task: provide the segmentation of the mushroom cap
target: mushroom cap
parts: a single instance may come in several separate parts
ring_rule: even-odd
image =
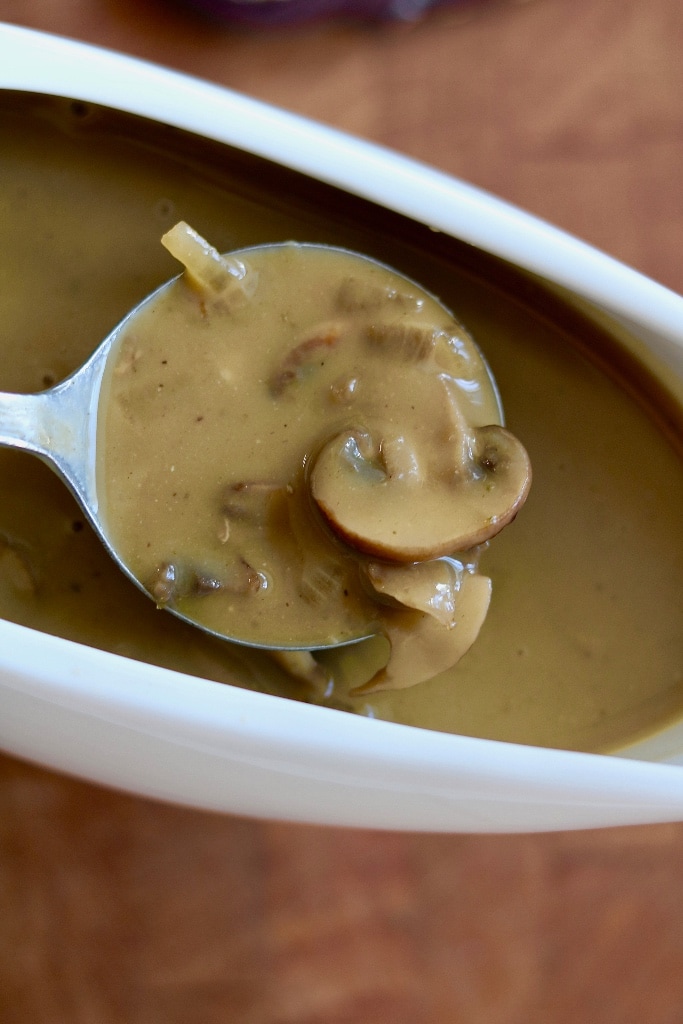
[[[349,447],[353,445],[354,431],[342,432],[326,444],[315,461],[310,474],[311,494],[333,531],[350,545],[367,554],[397,562],[418,562],[469,549],[492,538],[512,520],[526,499],[531,481],[530,461],[525,448],[510,432],[496,424],[473,430],[465,445],[457,443],[458,458],[446,462],[449,471],[429,473],[416,481],[402,473],[378,472],[378,459],[364,459],[357,451],[357,458],[348,458]],[[376,450],[381,456],[381,441]]]

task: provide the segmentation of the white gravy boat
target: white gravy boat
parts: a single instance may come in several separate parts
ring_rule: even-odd
[[[486,832],[553,830],[683,820],[683,721],[614,756],[587,755],[454,736],[358,717],[210,682],[132,661],[0,620],[0,746],[9,753],[81,777],[143,795],[206,809],[286,820],[392,829]],[[683,298],[553,227],[453,178],[383,149],[229,91],[123,56],[21,28],[0,25],[0,87],[76,98],[151,118],[254,153],[397,211],[534,272],[622,322],[642,341],[647,357],[673,390],[683,397]]]

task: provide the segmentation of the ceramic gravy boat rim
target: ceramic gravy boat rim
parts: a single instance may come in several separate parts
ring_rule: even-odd
[[[477,187],[395,151],[207,81],[102,48],[29,29],[0,23],[0,49],[3,55],[0,88],[58,95],[100,104],[143,116],[232,145],[367,199],[469,243],[570,290],[627,321],[664,334],[683,350],[683,297],[561,229]],[[167,99],[172,88],[173,103]]]
[[[191,680],[194,700],[187,702],[188,677],[0,621],[0,691],[3,702],[0,741],[9,751],[119,788],[202,807],[268,817],[382,828],[405,828],[444,831],[512,831],[574,828],[683,819],[683,792],[679,767],[454,736],[351,716],[202,680]],[[548,224],[477,189],[398,154],[225,89],[129,57],[15,26],[0,25],[0,88],[64,96],[101,104],[171,124],[268,158],[447,232],[573,291],[647,333],[656,352],[683,378],[683,298]],[[85,742],[63,742],[81,733]]]

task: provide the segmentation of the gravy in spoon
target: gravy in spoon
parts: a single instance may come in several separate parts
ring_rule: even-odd
[[[391,664],[355,684],[367,689],[406,687],[424,681],[458,662],[475,639],[489,606],[490,581],[476,571],[482,546],[512,519],[526,498],[530,479],[529,460],[521,444],[500,426],[501,409],[493,378],[472,337],[432,295],[386,266],[344,249],[294,243],[264,246],[222,256],[182,222],[164,236],[164,244],[188,267],[182,276],[143,306],[119,335],[101,395],[99,484],[109,535],[124,561],[162,607],[169,607],[217,634],[241,638],[246,643],[308,649],[379,633],[389,641]]]

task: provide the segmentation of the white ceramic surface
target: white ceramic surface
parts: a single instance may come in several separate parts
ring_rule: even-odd
[[[10,753],[71,773],[137,793],[208,809],[292,820],[383,828],[448,831],[524,831],[683,820],[683,722],[615,758],[553,751],[440,734],[343,714],[195,679],[114,656],[0,621],[0,746]],[[683,389],[683,299],[570,236],[470,186],[393,153],[226,90],[119,55],[20,28],[0,25],[0,87],[71,96],[148,116],[254,152],[375,201],[521,265],[597,304],[630,326],[663,365],[670,380]]]

